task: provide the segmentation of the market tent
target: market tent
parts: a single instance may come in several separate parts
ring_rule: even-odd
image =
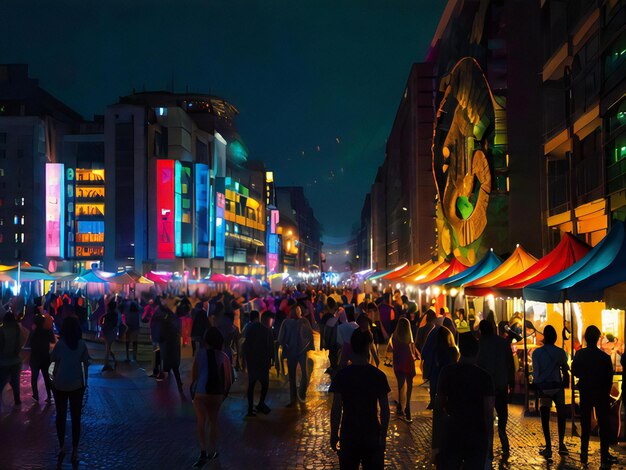
[[[408,273],[412,266],[407,265],[406,262],[403,268],[395,270],[388,274],[383,277],[383,279],[389,281],[398,279],[404,275],[404,274]]]
[[[446,271],[450,267],[450,263],[442,259],[435,262],[432,268],[427,270],[427,272],[421,270],[414,278],[414,282],[418,282],[421,284],[426,283],[430,279],[436,278],[442,273]]]
[[[33,271],[25,269],[21,269],[19,274],[19,278],[20,282],[31,282],[44,280],[47,281],[52,281],[56,279],[48,274],[42,271],[37,270]],[[18,282],[18,269],[9,269],[11,270],[1,271],[0,274],[0,281],[5,282]]]
[[[464,284],[464,291],[465,295],[474,296],[486,296],[494,293],[492,287],[525,271],[537,263],[537,259],[531,255],[519,245],[518,245],[510,257],[494,270],[483,276],[470,282]]]
[[[492,271],[500,265],[502,261],[498,256],[493,253],[493,250],[489,250],[487,253],[478,263],[456,275],[434,282],[431,284],[449,287],[459,287],[474,280],[479,278]]]
[[[91,270],[87,270],[82,273],[75,278],[74,282],[85,283],[105,283],[110,282],[110,278],[114,276],[114,273],[110,273],[102,271]]]
[[[624,222],[616,221],[606,237],[599,242],[586,256],[565,270],[539,282],[529,285],[523,289],[524,299],[550,303],[560,303],[566,300],[583,301],[601,300],[605,288],[626,281],[626,246]]]
[[[407,271],[397,280],[400,282],[406,282],[412,280],[412,279],[417,272],[425,265],[418,263],[417,264],[411,265]]]
[[[606,266],[594,274],[586,278],[566,290],[566,298],[571,301],[578,302],[586,302],[600,300],[604,299],[605,290],[612,289],[611,297],[614,297],[619,291],[623,289],[623,283],[626,282],[626,230],[623,222],[619,222],[614,225],[610,233],[616,232],[615,237],[621,236],[621,243],[616,242],[614,246],[618,250],[606,254],[607,258],[612,259]],[[608,245],[604,247],[604,251],[609,249]],[[624,309],[624,304],[621,304],[620,309]]]
[[[154,282],[137,273],[134,271],[124,271],[126,272],[121,272],[114,275],[109,278],[109,282],[117,284],[124,284],[122,285],[131,284],[154,284]]]
[[[159,271],[150,271],[144,275],[146,278],[158,284],[166,284],[170,281],[172,277],[172,273]]]
[[[503,296],[514,297],[521,297],[523,288],[528,285],[541,281],[558,273],[563,271],[584,257],[592,248],[571,234],[566,232],[557,246],[550,252],[531,267],[511,278],[500,282],[493,287],[493,292]]]
[[[408,276],[403,277],[401,281],[411,284],[417,284],[421,282],[421,279],[425,278],[428,274],[441,265],[444,260],[438,259],[435,261],[431,260],[421,265],[419,269],[415,272]]]
[[[381,271],[377,271],[366,279],[371,281],[380,279],[392,273],[405,268],[407,265],[407,263],[403,263],[403,264],[395,268],[390,269]]]
[[[451,262],[448,264],[447,268],[437,274],[436,275],[434,271],[425,278],[420,281],[420,286],[427,287],[430,283],[435,283],[440,280],[449,278],[458,274],[469,268],[456,258],[453,258]]]

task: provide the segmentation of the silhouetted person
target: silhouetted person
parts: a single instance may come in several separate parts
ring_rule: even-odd
[[[248,411],[247,416],[256,416],[253,406],[254,396],[254,390],[257,380],[261,385],[261,394],[256,410],[265,414],[271,412],[270,408],[266,405],[265,400],[269,385],[269,373],[274,352],[274,342],[271,327],[273,319],[271,312],[267,311],[263,313],[261,322],[259,322],[259,311],[253,310],[250,314],[250,321],[244,330],[245,340],[243,344],[243,353],[246,361],[248,374],[248,388],[247,392],[248,404]]]
[[[613,381],[613,368],[610,356],[596,347],[602,332],[594,325],[587,327],[584,336],[586,347],[577,352],[572,363],[572,373],[579,378],[578,387],[580,394],[581,424],[582,431],[581,440],[581,462],[586,465],[588,458],[588,448],[590,429],[591,414],[594,407],[599,426],[600,436],[601,458],[602,466],[607,466],[617,461],[609,452],[610,437],[609,414],[609,399]]]
[[[479,342],[479,352],[477,360],[477,365],[489,373],[494,383],[495,397],[495,408],[498,418],[498,432],[501,444],[503,458],[508,458],[510,451],[509,441],[507,436],[506,429],[508,418],[508,404],[510,393],[513,389],[515,384],[515,373],[512,352],[508,341],[504,338],[496,335],[491,322],[483,319],[478,327],[481,334]],[[492,456],[493,452],[491,448],[488,453]]]
[[[492,437],[494,398],[494,388],[492,379],[487,372],[474,364],[478,351],[478,343],[470,332],[460,335],[459,342],[461,354],[460,361],[443,368],[439,376],[433,418],[433,432],[432,439],[433,457],[438,469],[459,469],[476,470],[485,468],[488,452],[492,445]],[[458,358],[458,351],[453,347],[449,352]]]
[[[548,325],[543,329],[544,343],[542,347],[535,349],[532,355],[533,372],[533,382],[537,387],[540,393],[539,408],[546,447],[540,453],[549,461],[552,457],[552,452],[549,426],[551,405],[553,401],[557,410],[557,416],[559,443],[559,454],[566,456],[569,452],[564,443],[566,419],[566,412],[563,379],[563,373],[569,370],[567,353],[555,345],[557,334],[553,326]]]
[[[31,349],[30,361],[31,375],[31,384],[33,400],[39,403],[38,382],[40,371],[43,378],[47,395],[46,403],[51,403],[52,387],[48,371],[50,364],[50,345],[55,343],[56,339],[51,328],[45,328],[45,320],[43,316],[37,315],[34,319],[35,328],[30,336],[29,342]]]
[[[361,463],[364,469],[383,469],[387,433],[390,416],[388,394],[391,390],[384,373],[368,363],[369,359],[368,351],[373,339],[370,331],[354,330],[351,337],[352,363],[336,373],[328,390],[334,394],[331,412],[331,447],[337,452],[337,444],[340,443],[339,455],[340,469],[357,469]],[[380,408],[380,420],[378,414],[378,408]]]

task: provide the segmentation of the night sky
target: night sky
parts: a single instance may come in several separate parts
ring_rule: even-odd
[[[384,157],[384,146],[412,64],[423,59],[446,2],[440,0],[241,1],[77,0],[3,0],[0,10],[0,63],[29,63],[31,76],[39,79],[43,87],[86,117],[103,113],[105,105],[115,103],[118,97],[136,91],[170,89],[172,79],[176,92],[202,92],[220,95],[239,108],[238,129],[250,151],[250,158],[265,160],[267,168],[274,170],[278,185],[303,185],[328,242],[347,240],[353,227],[358,225],[363,200]]]

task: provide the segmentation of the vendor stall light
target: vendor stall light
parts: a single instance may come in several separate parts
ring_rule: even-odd
[[[486,297],[488,301],[493,302],[494,300],[494,295],[492,294],[488,294]]]
[[[458,294],[458,290],[456,288],[452,288],[450,291],[450,294],[452,297],[456,297]]]
[[[444,296],[448,294],[446,293],[448,293],[446,289],[443,289],[442,291],[442,295],[444,295]]]
[[[432,288],[432,292],[433,296],[438,296],[440,293],[441,292],[439,287],[437,286],[436,286]]]
[[[397,283],[396,285],[396,289],[400,289],[402,285],[400,284],[402,283]]]

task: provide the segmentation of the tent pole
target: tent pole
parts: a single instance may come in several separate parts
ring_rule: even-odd
[[[529,389],[528,382],[529,378],[528,355],[527,341],[526,320],[526,302],[524,296],[522,296],[523,306],[523,330],[524,352],[524,415],[528,415],[529,411]]]
[[[574,377],[570,370],[570,379],[571,401],[571,425],[572,423],[571,435],[578,437],[579,435],[576,428],[575,419],[575,388]],[[563,303],[564,315],[564,322],[565,320],[565,303],[566,301],[569,310],[570,326],[570,344],[571,360],[573,360],[574,354],[574,322],[573,311],[571,303],[567,300]]]

